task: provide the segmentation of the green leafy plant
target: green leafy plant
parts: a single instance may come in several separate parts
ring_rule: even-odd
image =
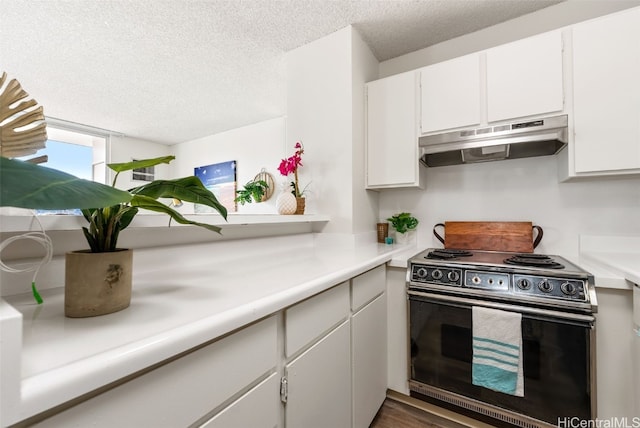
[[[119,233],[129,225],[140,209],[144,209],[167,214],[178,223],[196,225],[218,233],[222,230],[216,226],[189,220],[173,209],[157,199],[169,198],[211,206],[226,219],[227,210],[197,177],[193,176],[170,180],[156,180],[150,183],[124,191],[115,188],[117,177],[121,172],[171,162],[175,156],[163,157],[108,165],[116,174],[111,186],[77,178],[72,175],[53,169],[7,158],[0,157],[0,178],[2,185],[0,196],[0,206],[6,206],[36,209],[80,209],[89,223],[89,227],[82,227],[83,231],[92,252],[107,252],[116,250]]]
[[[109,206],[130,201],[132,197],[130,193],[99,183],[78,178],[70,174],[61,171],[27,162],[0,157],[0,206],[34,209],[55,210]]]
[[[403,212],[386,219],[391,223],[391,224],[394,229],[399,233],[406,233],[407,231],[414,230],[418,226],[419,222],[415,217],[412,217],[410,213]]]
[[[243,189],[237,191],[237,196],[235,200],[236,202],[240,202],[243,206],[246,203],[251,203],[253,199],[253,201],[257,202],[261,202],[269,186],[266,181],[262,180],[252,180],[245,184]]]

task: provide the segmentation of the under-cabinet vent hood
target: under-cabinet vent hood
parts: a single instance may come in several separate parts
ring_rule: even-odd
[[[421,157],[420,161],[427,166],[432,167],[499,160],[551,155],[555,154],[566,146],[568,133],[567,125],[568,121],[567,114],[515,123],[502,124],[420,137],[419,142]]]

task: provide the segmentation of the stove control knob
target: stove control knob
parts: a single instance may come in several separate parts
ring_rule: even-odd
[[[447,275],[448,280],[452,282],[457,282],[460,276],[457,271],[450,271]]]
[[[577,287],[573,284],[567,281],[561,285],[561,290],[564,294],[569,295],[575,295],[577,291]]]
[[[529,289],[531,286],[531,281],[525,278],[522,278],[517,281],[517,285],[520,289],[525,290]]]
[[[416,276],[420,279],[424,279],[427,275],[427,269],[423,268],[418,268],[416,271]]]
[[[443,274],[441,270],[435,269],[434,271],[433,269],[432,275],[433,279],[438,280],[440,280],[443,276]]]
[[[544,279],[538,283],[538,288],[542,291],[548,293],[552,291],[553,290],[553,286],[548,280]]]

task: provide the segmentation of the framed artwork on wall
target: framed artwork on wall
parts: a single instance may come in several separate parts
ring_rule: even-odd
[[[236,170],[236,161],[228,161],[226,162],[218,163],[194,168],[194,175],[201,180],[204,186],[214,194],[222,205],[226,207],[228,212],[237,212],[237,203],[235,202],[237,185]],[[208,213],[215,212],[212,208],[199,204],[195,204],[194,209],[195,213]]]

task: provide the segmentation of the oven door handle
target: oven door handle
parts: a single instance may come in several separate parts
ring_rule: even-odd
[[[549,317],[560,320],[564,320],[592,324],[596,318],[590,315],[578,314],[524,306],[466,298],[462,297],[421,292],[412,290],[407,290],[410,301],[413,296],[418,298],[415,300],[428,301],[436,303],[447,303],[464,306],[479,306],[521,313],[534,316],[545,317]]]

